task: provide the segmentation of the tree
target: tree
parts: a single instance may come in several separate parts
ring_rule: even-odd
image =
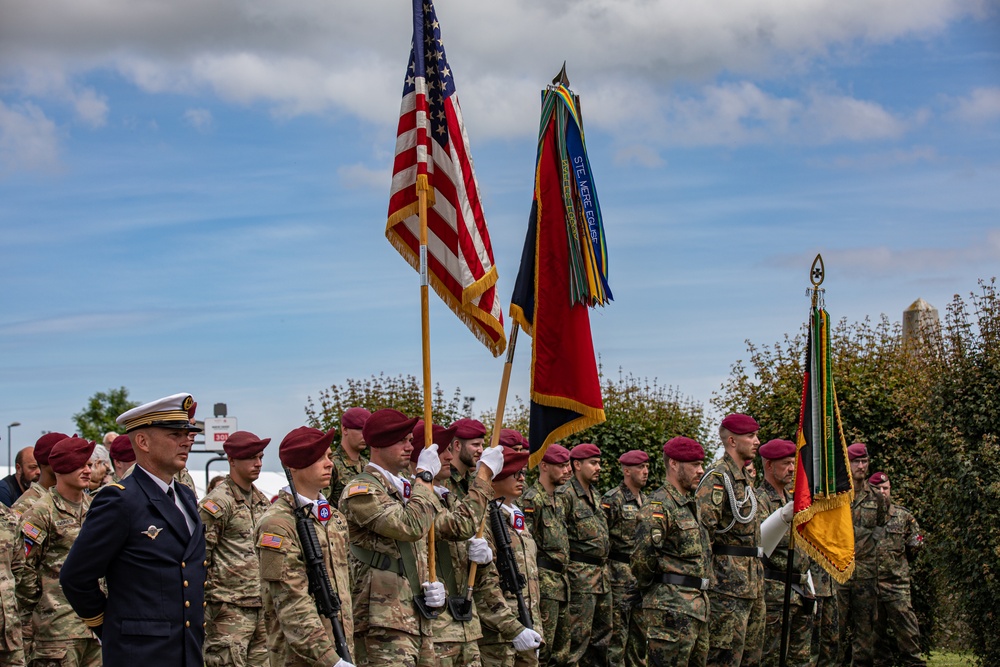
[[[129,390],[124,386],[117,389],[110,389],[106,392],[97,392],[89,400],[85,408],[80,412],[72,416],[77,426],[77,432],[83,437],[100,443],[107,432],[116,431],[119,427],[115,420],[121,414],[140,404],[128,399]]]

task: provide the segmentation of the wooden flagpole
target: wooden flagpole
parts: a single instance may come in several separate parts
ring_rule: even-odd
[[[418,182],[417,188],[420,235],[420,244],[419,249],[420,263],[421,324],[423,380],[423,392],[424,448],[428,449],[432,444],[433,433],[432,428],[432,400],[430,348],[429,301],[429,290],[427,248],[428,239],[427,220],[427,185]],[[436,582],[436,554],[434,522],[432,522],[428,535],[428,556],[429,582]]]

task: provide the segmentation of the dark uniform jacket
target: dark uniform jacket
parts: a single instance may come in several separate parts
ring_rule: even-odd
[[[204,629],[205,535],[193,492],[181,483],[173,486],[196,526],[190,534],[183,514],[148,474],[137,471],[118,484],[107,485],[94,498],[85,523],[62,568],[60,582],[68,600],[76,612],[103,637],[103,664],[107,667],[163,667],[201,666]],[[98,580],[106,576],[108,595],[102,592]]]

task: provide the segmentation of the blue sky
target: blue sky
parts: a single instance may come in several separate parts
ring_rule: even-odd
[[[125,385],[137,401],[189,390],[204,408],[224,401],[243,427],[276,440],[303,422],[306,397],[349,377],[420,372],[418,277],[383,237],[399,97],[409,49],[409,3],[234,0],[131,3],[120,0],[20,2],[0,0],[0,275],[4,295],[0,321],[0,419],[23,424],[13,432],[15,447],[31,443],[42,430],[73,430],[71,417],[95,391]],[[664,1],[612,0],[480,3],[439,0],[436,5],[468,128],[505,302],[512,288],[530,204],[539,90],[567,59],[570,78],[582,100],[589,150],[605,221],[615,302],[592,316],[595,344],[606,370],[654,377],[707,404],[750,339],[768,343],[797,330],[806,315],[807,273],[816,251],[827,259],[827,305],[834,317],[899,316],[919,296],[941,309],[996,273],[1000,239],[1000,18],[993,3],[959,0],[788,3],[763,0]],[[494,406],[502,367],[433,296],[431,334],[434,381],[476,397],[477,410]],[[529,340],[521,337],[511,393],[528,396]]]

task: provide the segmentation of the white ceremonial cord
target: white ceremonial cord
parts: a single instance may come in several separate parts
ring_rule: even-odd
[[[737,522],[741,524],[747,524],[755,519],[758,507],[756,496],[749,485],[746,486],[744,499],[738,502],[736,501],[734,488],[727,474],[723,473],[723,478],[726,491],[730,504],[733,516],[733,520],[725,529],[716,531],[718,533],[725,533],[732,529]],[[750,504],[750,511],[746,516],[740,515],[740,509],[746,505],[749,500]]]

